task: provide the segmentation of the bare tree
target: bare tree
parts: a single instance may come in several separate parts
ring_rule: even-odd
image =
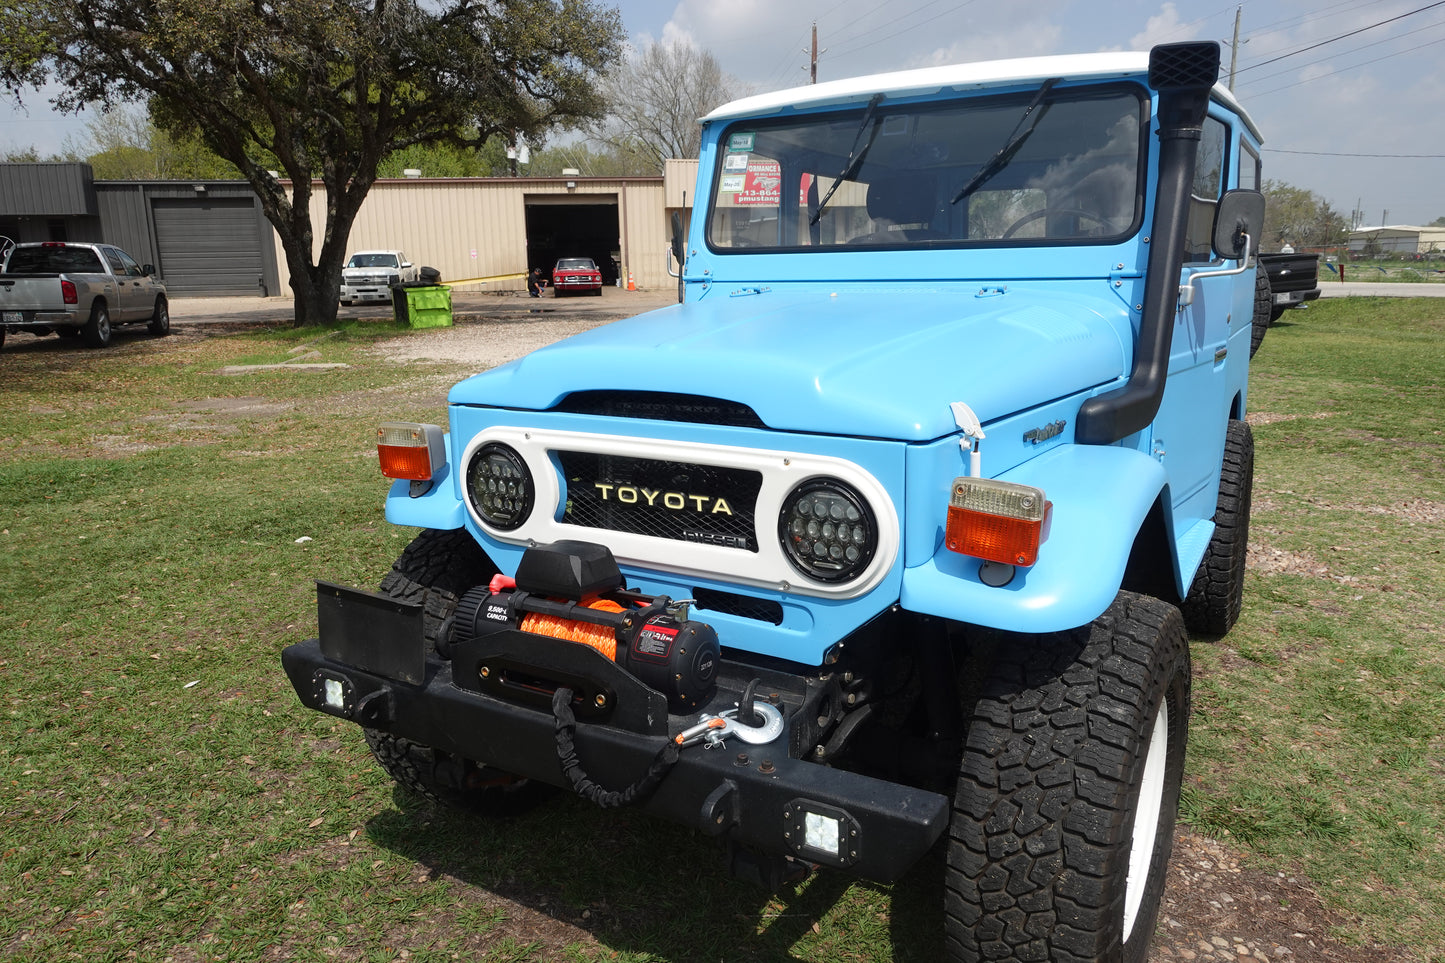
[[[652,43],[609,73],[603,89],[611,106],[608,118],[592,129],[593,136],[619,156],[634,155],[646,169],[635,173],[660,173],[666,158],[697,158],[700,145],[699,118],[742,92],[739,81],[724,73],[713,54],[677,39],[668,43]]]

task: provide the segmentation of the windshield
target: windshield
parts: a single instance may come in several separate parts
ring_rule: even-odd
[[[91,248],[47,246],[17,247],[11,256],[6,269],[8,273],[18,274],[29,273],[105,273],[99,257]]]
[[[556,270],[595,270],[596,266],[592,259],[588,258],[565,258],[558,261],[555,267]]]
[[[708,242],[719,253],[753,253],[761,249],[814,250],[840,247],[960,247],[1051,243],[1112,243],[1136,230],[1143,212],[1142,173],[1148,105],[1138,87],[1124,85],[1057,90],[1044,89],[980,100],[890,106],[886,98],[875,107],[778,121],[740,121],[724,131],[709,217]]]
[[[352,268],[398,268],[398,260],[395,255],[382,253],[362,253],[353,255],[346,266]]]

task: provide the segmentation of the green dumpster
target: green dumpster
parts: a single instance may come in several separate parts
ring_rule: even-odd
[[[413,328],[422,328],[451,326],[453,322],[451,294],[451,288],[441,285],[412,283],[392,286],[395,321]]]

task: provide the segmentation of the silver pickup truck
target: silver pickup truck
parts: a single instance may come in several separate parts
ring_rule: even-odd
[[[40,335],[54,333],[68,337],[82,337],[90,347],[105,347],[110,343],[114,326],[145,322],[152,334],[166,335],[170,328],[165,282],[155,276],[152,265],[141,266],[125,252],[109,244],[44,242],[14,245],[0,268],[0,345],[8,331],[25,331]]]

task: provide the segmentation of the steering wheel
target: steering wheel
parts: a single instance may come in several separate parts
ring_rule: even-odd
[[[1044,208],[1032,212],[1014,221],[1001,235],[1001,239],[1009,239],[1021,228],[1034,221],[1053,215],[1069,215],[1086,218],[1110,231],[1114,230],[1113,225],[1109,220],[1098,214],[1077,208]]]

